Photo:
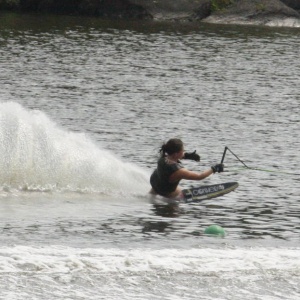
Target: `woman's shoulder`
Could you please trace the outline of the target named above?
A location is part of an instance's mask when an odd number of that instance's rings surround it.
[[[183,168],[183,167],[180,162],[181,161],[173,162],[175,161],[170,161],[166,163],[168,164],[168,165],[172,170],[176,171]]]
[[[183,168],[183,167],[180,162],[177,162],[170,160],[166,157],[162,157],[160,158],[159,158],[158,162],[158,166],[169,169],[173,170],[177,170]]]

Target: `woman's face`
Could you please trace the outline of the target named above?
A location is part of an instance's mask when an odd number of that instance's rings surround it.
[[[184,156],[184,151],[183,147],[181,151],[180,149],[180,151],[176,153],[176,158],[179,160],[183,158]]]

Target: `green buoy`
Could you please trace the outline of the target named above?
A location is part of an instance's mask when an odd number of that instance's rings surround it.
[[[225,230],[220,226],[216,225],[211,225],[205,229],[204,233],[209,235],[213,235],[220,236],[224,237],[226,233],[225,234]]]

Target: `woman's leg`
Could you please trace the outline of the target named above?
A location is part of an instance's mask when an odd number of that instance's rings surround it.
[[[177,187],[176,190],[168,195],[168,198],[180,198],[182,194],[182,191],[180,187]]]

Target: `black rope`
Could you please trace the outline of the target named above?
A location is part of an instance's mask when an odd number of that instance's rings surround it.
[[[261,171],[267,172],[278,173],[289,175],[293,175],[300,176],[300,174],[298,173],[287,172],[279,170],[273,170],[258,168],[250,167],[243,161],[234,153],[226,146],[224,150],[222,159],[221,163],[223,163],[225,156],[227,150],[240,162],[245,166],[245,168],[252,170]]]

